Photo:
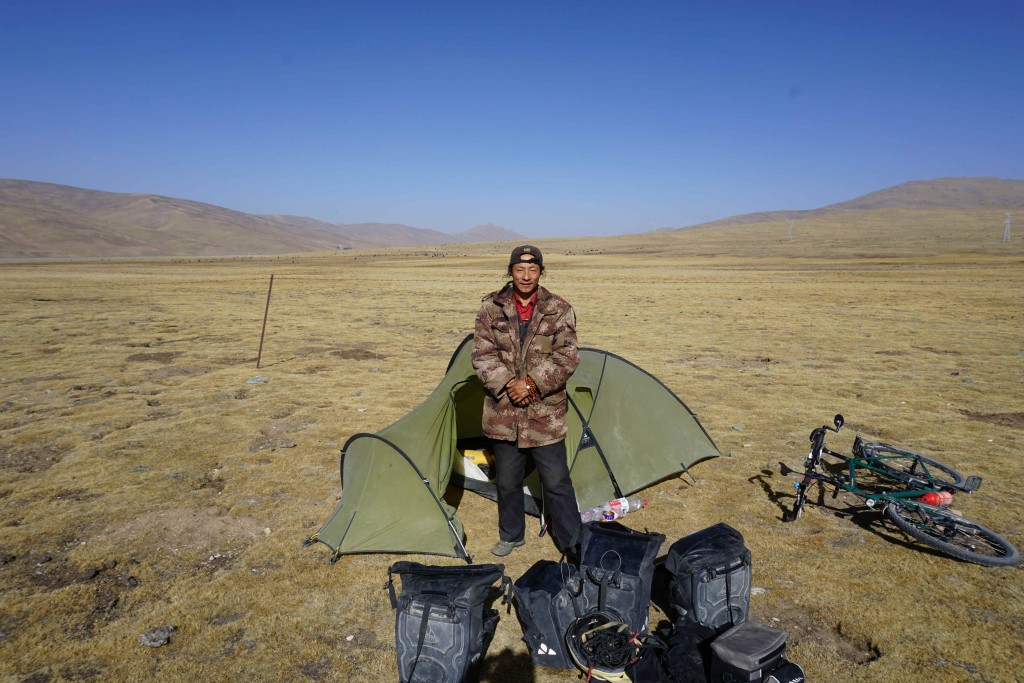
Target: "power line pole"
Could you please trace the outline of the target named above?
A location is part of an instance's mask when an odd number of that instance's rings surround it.
[[[793,218],[788,220],[787,240],[792,242],[793,236],[793,228],[794,222]]]
[[[1005,215],[1006,217],[1004,223],[1004,231],[1002,241],[1005,242],[1011,242],[1011,215],[1009,211]]]

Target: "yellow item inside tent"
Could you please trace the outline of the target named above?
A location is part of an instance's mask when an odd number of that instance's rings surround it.
[[[494,458],[493,454],[486,450],[464,449],[462,452],[463,456],[478,466],[493,466],[494,462]]]

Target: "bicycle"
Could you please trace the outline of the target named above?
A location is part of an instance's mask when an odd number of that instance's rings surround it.
[[[960,515],[949,507],[954,493],[972,493],[980,487],[982,480],[976,476],[965,477],[953,468],[918,453],[887,444],[868,441],[856,435],[850,456],[826,448],[825,441],[827,431],[838,432],[844,423],[843,415],[836,415],[832,426],[824,425],[810,432],[811,449],[805,460],[802,479],[795,483],[797,494],[792,510],[784,512],[783,521],[792,522],[800,517],[810,488],[815,483],[833,487],[832,498],[845,491],[861,498],[869,509],[882,504],[885,515],[900,529],[915,539],[959,559],[987,566],[1016,566],[1022,559],[1013,544],[995,532]],[[819,470],[823,454],[845,462],[847,473],[835,475]],[[782,464],[782,475],[801,473]]]

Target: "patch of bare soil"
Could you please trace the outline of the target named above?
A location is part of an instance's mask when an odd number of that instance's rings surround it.
[[[998,413],[991,414],[977,413],[969,411],[961,411],[962,414],[971,419],[992,424],[1020,429],[1024,429],[1024,412]]]
[[[57,589],[73,584],[97,582],[122,585],[126,587],[135,587],[138,580],[133,578],[128,571],[116,572],[117,562],[111,560],[98,567],[81,568],[70,564],[66,558],[54,558],[48,555],[43,555],[33,562],[37,558],[26,558],[23,569],[32,583],[44,589]]]
[[[842,622],[833,626],[809,613],[806,609],[795,605],[775,607],[772,613],[784,625],[788,635],[788,641],[791,646],[799,646],[802,642],[813,643],[825,649],[834,651],[838,656],[854,665],[867,664],[880,658],[882,653],[878,646],[870,640],[853,636],[844,631]]]
[[[164,364],[168,364],[172,362],[174,358],[180,355],[180,352],[144,352],[131,354],[125,358],[127,362],[158,362]]]
[[[10,469],[22,472],[29,472],[33,473],[45,471],[60,461],[73,449],[60,447],[52,445],[47,445],[37,449],[19,450],[12,450],[0,447],[0,468]]]
[[[313,365],[297,371],[302,374],[313,375],[323,372],[333,372],[337,370],[337,368],[332,366],[318,365]]]
[[[355,348],[351,349],[343,349],[332,351],[330,355],[349,360],[366,360],[383,359],[387,357],[382,354],[362,348]]]
[[[233,541],[255,538],[262,533],[263,525],[254,518],[226,515],[217,506],[204,509],[179,508],[146,513],[118,526],[109,528],[99,535],[99,539],[123,542],[135,547],[161,547],[202,552],[218,551]]]
[[[31,586],[34,592],[55,591],[74,585],[85,586],[91,595],[90,604],[85,610],[77,610],[66,627],[67,635],[76,640],[92,637],[95,628],[122,618],[125,613],[125,596],[136,588],[140,582],[133,573],[140,562],[134,559],[120,563],[113,559],[91,566],[79,566],[68,561],[67,554],[68,547],[53,551],[53,555],[40,552],[31,552],[25,556],[4,555],[1,563],[9,586]],[[63,672],[60,680],[91,680],[91,676],[81,674],[73,663],[72,669]],[[16,630],[18,626],[16,619],[4,625]]]
[[[304,429],[311,424],[307,421],[291,419],[279,419],[268,423],[260,428],[261,436],[251,442],[248,448],[249,452],[255,453],[264,450],[275,450],[279,448],[291,448],[296,445],[289,435],[293,432]]]

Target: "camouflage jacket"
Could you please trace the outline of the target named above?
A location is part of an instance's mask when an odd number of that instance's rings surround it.
[[[528,326],[524,343],[520,346],[518,315],[511,284],[501,290],[487,295],[476,318],[472,354],[473,366],[485,389],[482,425],[485,436],[495,439],[516,442],[522,447],[533,447],[552,444],[565,438],[567,405],[566,383],[579,363],[575,315],[570,303],[540,286],[532,318]],[[528,375],[532,379],[541,398],[524,407],[516,407],[506,394],[505,387],[512,378],[524,379]]]

